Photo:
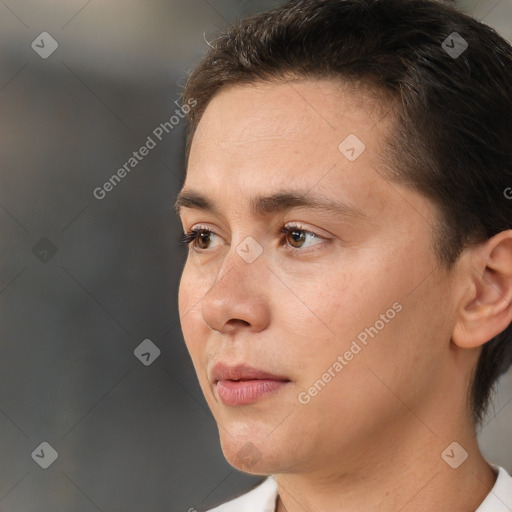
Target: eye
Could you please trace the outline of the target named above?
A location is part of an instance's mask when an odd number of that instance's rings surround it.
[[[325,239],[312,232],[305,229],[301,225],[295,224],[293,225],[288,225],[283,227],[280,231],[284,236],[284,240],[288,243],[292,252],[300,251],[304,248],[317,245]],[[307,244],[308,240],[317,240],[317,243]]]
[[[203,251],[208,249],[207,245],[211,236],[216,236],[214,232],[205,227],[199,226],[182,235],[180,241],[188,246],[191,246],[194,250],[199,251]]]
[[[299,223],[282,227],[278,233],[284,235],[282,239],[281,246],[286,246],[289,251],[296,252],[306,252],[302,249],[317,245],[326,239],[314,233],[305,229]],[[199,226],[182,235],[180,241],[198,252],[206,251],[210,248],[209,246],[212,237],[218,237],[215,233],[209,229],[203,226]],[[314,241],[309,244],[308,241]],[[318,243],[314,243],[315,239]]]

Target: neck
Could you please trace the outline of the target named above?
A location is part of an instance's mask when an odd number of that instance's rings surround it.
[[[480,454],[473,427],[460,428],[461,422],[454,421],[451,427],[445,425],[435,433],[413,416],[400,428],[395,427],[388,432],[381,432],[377,438],[355,453],[344,452],[343,456],[337,457],[337,464],[332,464],[310,473],[275,474],[279,492],[277,512],[311,512],[321,510],[335,510],[339,512],[362,510],[385,512],[451,512],[455,510],[463,512],[474,512],[486,497],[497,479],[492,469]],[[468,454],[467,459],[455,470],[440,456],[445,452],[445,458],[454,466],[462,453],[459,448],[444,452],[455,439]]]

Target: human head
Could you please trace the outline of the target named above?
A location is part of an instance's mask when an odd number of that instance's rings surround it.
[[[328,79],[372,90],[396,122],[390,132],[382,156],[390,181],[411,186],[433,202],[442,216],[433,229],[433,244],[440,264],[450,269],[465,247],[480,243],[512,226],[512,203],[503,192],[512,185],[512,53],[510,46],[490,28],[444,3],[426,0],[299,0],[241,22],[212,43],[209,51],[191,75],[184,92],[185,102],[194,99],[198,104],[189,112],[190,130],[187,146],[187,158],[198,125],[211,99],[229,86],[262,82],[277,83],[299,78]],[[469,401],[475,423],[481,420],[497,377],[509,367],[512,361],[512,333],[510,327],[484,345],[474,372]],[[467,49],[457,56],[446,51],[454,42],[454,32],[467,43]]]

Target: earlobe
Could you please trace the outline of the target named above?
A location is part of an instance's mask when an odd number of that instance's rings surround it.
[[[512,321],[512,230],[506,230],[499,233],[477,247],[470,249],[469,259],[464,271],[465,279],[469,280],[466,295],[461,300],[459,308],[457,321],[451,340],[457,345],[463,348],[476,348],[482,345],[507,328]]]

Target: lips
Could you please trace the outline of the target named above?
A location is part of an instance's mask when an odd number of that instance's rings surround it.
[[[223,363],[217,363],[214,367],[212,373],[212,379],[219,397],[224,404],[232,406],[245,405],[253,403],[259,400],[264,396],[273,393],[285,386],[290,380],[285,377],[244,365],[230,366]]]
[[[212,380],[215,382],[225,380],[239,381],[254,380],[264,380],[287,381],[290,379],[245,365],[230,366],[223,363],[218,363],[213,367],[212,376]]]

